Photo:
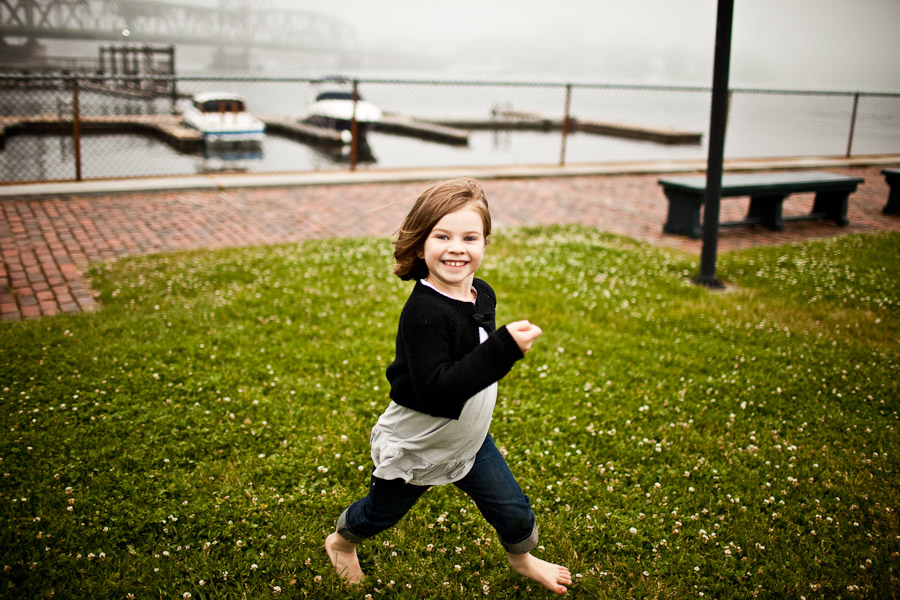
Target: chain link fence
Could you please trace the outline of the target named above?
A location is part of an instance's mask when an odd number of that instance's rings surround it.
[[[383,110],[383,123],[368,134],[364,148],[355,140],[296,130],[321,87],[315,79],[296,78],[48,75],[0,75],[0,183],[181,175],[216,172],[269,173],[361,169],[379,169],[672,161],[706,159],[711,91],[707,88],[656,86],[467,81],[440,81],[362,78],[354,81],[358,95]],[[725,152],[726,158],[829,157],[900,154],[900,94],[732,89]],[[180,112],[193,94],[214,91],[243,94],[249,111],[268,125],[262,142],[252,146],[208,144],[199,132],[186,126]],[[411,120],[416,128],[400,127]]]

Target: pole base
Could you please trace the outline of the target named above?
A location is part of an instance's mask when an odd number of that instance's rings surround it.
[[[696,284],[715,290],[725,289],[726,286],[714,275],[707,276],[703,275],[697,275],[692,281]]]

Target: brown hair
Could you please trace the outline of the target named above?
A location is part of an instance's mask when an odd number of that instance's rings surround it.
[[[431,186],[418,197],[397,232],[394,253],[395,264],[394,273],[403,280],[419,279],[428,276],[428,270],[424,260],[418,254],[434,226],[445,216],[470,204],[482,217],[486,244],[491,231],[491,218],[487,199],[479,182],[471,177],[464,176],[447,180]]]

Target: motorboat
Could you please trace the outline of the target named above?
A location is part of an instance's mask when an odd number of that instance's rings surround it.
[[[365,142],[368,132],[381,121],[383,114],[381,109],[372,103],[365,100],[357,93],[355,102],[352,81],[340,78],[327,78],[316,83],[317,93],[314,100],[308,107],[302,121],[309,124],[339,131],[345,143],[350,143],[352,136],[351,128],[354,117],[357,123],[359,141]]]
[[[190,102],[182,106],[181,113],[185,122],[202,133],[206,142],[217,143],[261,143],[265,133],[265,124],[247,111],[245,97],[236,94],[217,92],[208,92],[194,95]]]

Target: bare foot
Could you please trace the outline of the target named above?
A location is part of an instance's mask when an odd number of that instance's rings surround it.
[[[566,586],[573,582],[568,568],[541,560],[528,553],[522,554],[515,554],[507,553],[510,565],[519,574],[535,581],[551,591],[561,595],[567,592]]]
[[[332,532],[325,540],[325,549],[332,564],[340,577],[348,584],[355,585],[362,581],[364,575],[359,563],[356,551],[356,544],[351,543],[346,540],[336,532]]]

